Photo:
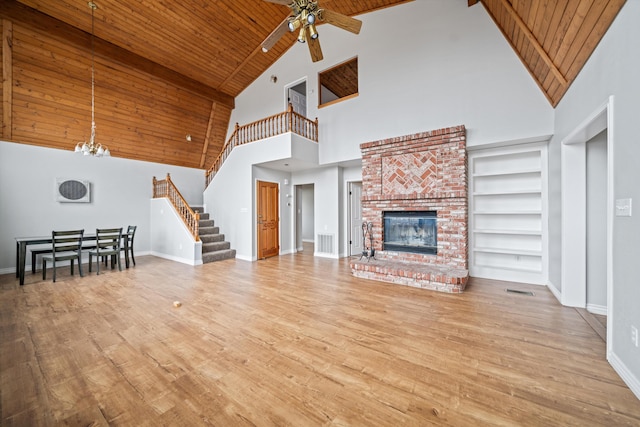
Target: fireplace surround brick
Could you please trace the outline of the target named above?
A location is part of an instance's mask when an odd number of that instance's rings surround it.
[[[363,175],[362,204],[363,221],[373,223],[375,259],[351,261],[352,274],[359,277],[447,292],[463,292],[468,279],[468,191],[466,141],[466,131],[464,125],[361,144]],[[437,255],[383,251],[383,211],[415,211],[419,210],[437,211]]]

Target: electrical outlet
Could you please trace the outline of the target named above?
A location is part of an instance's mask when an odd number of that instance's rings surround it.
[[[631,338],[633,343],[637,348],[639,345],[638,329],[634,326],[632,324],[631,329]]]

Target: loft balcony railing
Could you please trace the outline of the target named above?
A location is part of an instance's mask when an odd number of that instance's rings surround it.
[[[158,180],[153,176],[153,198],[168,198],[171,203],[174,207],[192,235],[197,243],[199,240],[199,224],[200,214],[192,210],[170,178],[170,174],[167,174],[166,180]]]
[[[287,111],[241,126],[236,123],[235,129],[216,159],[210,168],[206,173],[206,179],[205,188],[209,185],[215,175],[220,169],[225,160],[227,159],[233,149],[237,146],[289,132],[293,132],[310,140],[318,142],[318,120],[312,121],[305,117],[294,111],[292,105],[289,104]]]

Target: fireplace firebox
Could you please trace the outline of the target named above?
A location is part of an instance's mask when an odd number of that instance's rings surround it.
[[[383,214],[383,249],[386,251],[406,252],[437,255],[437,213],[434,211],[385,211]]]

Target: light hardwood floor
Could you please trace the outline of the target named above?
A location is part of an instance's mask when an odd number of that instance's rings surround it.
[[[346,259],[334,260],[315,258],[307,251],[251,263],[235,259],[193,267],[149,256],[137,258],[137,266],[120,272],[109,269],[99,276],[71,277],[67,268],[59,271],[57,283],[43,282],[40,274],[28,275],[25,287],[19,287],[13,274],[0,276],[0,423],[4,426],[76,425],[149,426],[216,426],[419,425],[617,426],[640,425],[640,403],[605,360],[605,343],[574,309],[562,307],[544,287],[472,279],[464,294],[452,295],[353,278]],[[506,287],[535,291],[532,297],[504,292]],[[174,308],[173,301],[182,301],[182,307]]]

